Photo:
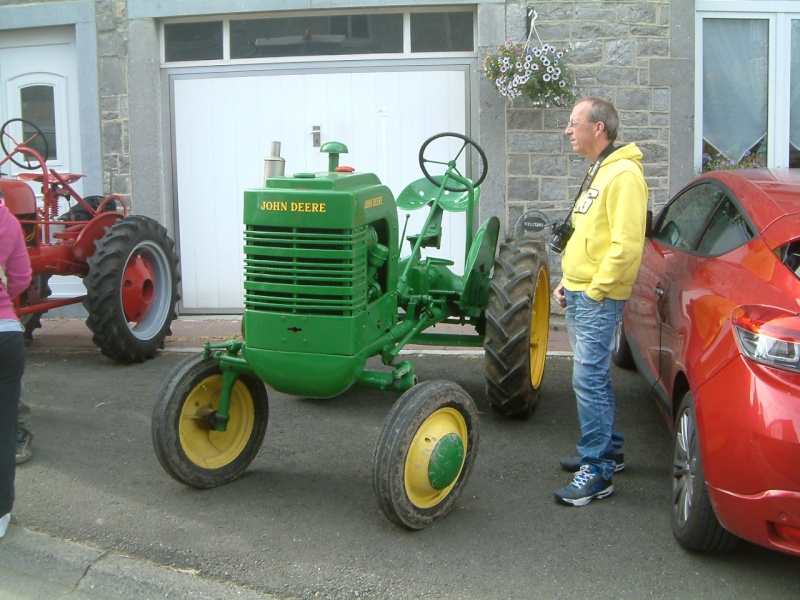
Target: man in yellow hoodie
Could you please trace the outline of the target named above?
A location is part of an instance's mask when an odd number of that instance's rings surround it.
[[[566,245],[562,259],[563,279],[554,292],[555,299],[566,308],[566,323],[574,358],[572,378],[581,429],[581,437],[577,444],[578,456],[561,459],[562,467],[574,472],[571,482],[553,495],[558,503],[574,506],[582,506],[613,494],[612,474],[625,468],[622,450],[623,437],[615,427],[615,397],[610,378],[610,366],[616,326],[637,274],[642,255],[646,223],[648,190],[643,176],[642,153],[633,143],[620,147],[615,146],[619,121],[616,108],[606,99],[591,97],[578,101],[574,107],[565,133],[570,139],[572,149],[592,163],[576,199],[570,218],[574,231]]]

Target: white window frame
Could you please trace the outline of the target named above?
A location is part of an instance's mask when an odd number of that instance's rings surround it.
[[[401,7],[381,9],[353,9],[347,10],[274,12],[259,14],[238,15],[234,14],[210,17],[163,19],[159,25],[160,49],[160,61],[163,68],[243,64],[253,64],[318,62],[322,60],[328,60],[338,62],[352,60],[356,61],[418,58],[451,57],[477,57],[478,40],[476,5],[459,5],[457,6],[435,6],[415,7],[412,11]],[[357,15],[358,14],[401,14],[403,18],[403,53],[356,54],[301,56],[231,59],[230,54],[230,21],[242,18],[252,19],[315,16]],[[411,34],[410,30],[411,14],[426,13],[471,12],[473,16],[473,52],[411,52]],[[223,58],[219,60],[197,61],[179,61],[167,62],[164,29],[164,24],[210,22],[222,21],[223,35]]]
[[[58,148],[57,158],[47,157],[47,167],[59,170],[70,164],[70,134],[68,125],[67,106],[66,80],[63,75],[54,73],[34,72],[29,72],[10,79],[7,84],[8,106],[10,114],[21,115],[21,89],[33,86],[45,86],[53,88],[54,110],[54,126]],[[21,172],[19,168],[9,165],[13,173]]]
[[[790,112],[790,61],[778,59],[790,56],[791,42],[791,24],[793,20],[800,20],[800,3],[792,0],[765,0],[761,1],[745,0],[698,0],[696,4],[695,25],[696,36],[695,55],[695,172],[702,171],[703,134],[703,20],[708,19],[759,19],[768,21],[768,75],[769,81],[767,127],[767,147],[768,167],[785,168],[789,166],[789,128],[778,124],[789,124]]]

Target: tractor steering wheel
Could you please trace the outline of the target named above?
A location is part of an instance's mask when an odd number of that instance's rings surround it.
[[[43,164],[38,162],[40,156],[45,164],[49,155],[49,148],[47,140],[41,129],[32,122],[19,118],[14,118],[5,122],[0,129],[0,145],[10,161],[19,167],[28,170],[34,170],[42,168]],[[24,136],[26,126],[36,132],[22,142],[17,142],[7,129],[9,125],[16,122],[20,122]],[[27,147],[40,155],[27,152],[20,152],[25,158],[25,162],[20,162],[12,156],[17,153],[20,146]],[[11,152],[6,146],[7,138],[13,144]],[[33,141],[37,141],[37,145],[44,151],[42,152],[32,146]],[[32,158],[36,160],[31,161]]]
[[[456,162],[464,153],[467,148],[471,146],[477,151],[480,161],[479,175],[472,185],[476,188],[485,180],[488,169],[488,162],[484,151],[476,142],[464,135],[452,132],[445,132],[433,136],[424,142],[419,151],[419,163],[422,171],[426,178],[437,186],[441,186],[444,174],[435,176],[430,174],[428,170],[428,165],[444,165],[447,172],[453,172],[461,177],[466,178],[458,169]],[[442,138],[455,138],[461,142],[461,146],[453,159],[446,162],[425,158],[425,152],[431,143]],[[448,183],[443,189],[452,192],[466,192],[468,187]],[[453,140],[447,140],[448,145]],[[439,146],[444,148],[444,143]]]

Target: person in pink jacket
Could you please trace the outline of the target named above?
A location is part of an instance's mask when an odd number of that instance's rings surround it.
[[[24,352],[23,329],[14,311],[12,299],[29,287],[32,278],[31,267],[20,224],[7,208],[0,194],[0,538],[5,534],[15,498],[14,487],[16,464],[17,428],[21,383],[24,370]]]

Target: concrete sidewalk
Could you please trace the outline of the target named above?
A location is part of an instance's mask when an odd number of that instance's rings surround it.
[[[172,335],[165,338],[164,351],[171,352],[187,352],[200,351],[206,341],[217,343],[233,339],[241,339],[241,316],[181,316],[172,323]],[[33,339],[28,346],[35,349],[60,348],[94,348],[91,332],[81,318],[46,318],[42,318],[42,328],[34,331]],[[571,355],[563,316],[551,314],[548,337],[548,355]],[[407,353],[423,354],[427,352],[482,353],[480,348],[462,348],[439,346],[408,345],[402,352]],[[475,330],[468,326],[448,325],[439,325],[430,329],[425,333],[454,333],[469,334]]]
[[[202,578],[191,572],[180,571],[152,563],[46,535],[16,526],[12,517],[12,522],[4,538],[0,539],[0,598],[19,600],[51,600],[55,599],[88,600],[124,599],[139,600],[161,598],[187,599],[261,599],[274,600],[274,596],[264,594],[242,587]]]

